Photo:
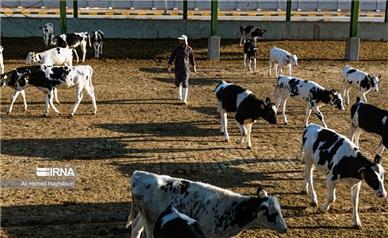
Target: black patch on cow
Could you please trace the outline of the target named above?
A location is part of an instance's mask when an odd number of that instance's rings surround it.
[[[190,185],[190,182],[185,180],[182,180],[180,184],[180,193],[182,194],[186,192],[187,192],[188,189]]]
[[[362,81],[361,79],[360,86],[360,87],[365,89],[368,90],[372,87],[371,82],[372,81],[369,76],[365,76],[365,77]]]
[[[261,118],[265,119],[268,122],[272,124],[276,124],[276,117],[275,113],[272,108],[272,105],[266,105],[262,100],[258,99],[255,95],[251,94],[250,94],[240,103],[239,107],[235,116],[235,119],[238,123],[243,124],[246,119],[259,120],[257,119]]]
[[[349,178],[362,179],[361,176],[360,170],[365,167],[366,168],[373,166],[374,164],[363,156],[358,150],[356,156],[343,156],[337,164],[333,167],[332,172],[333,175],[332,180],[336,180],[339,178]]]
[[[299,95],[299,91],[298,86],[301,82],[302,81],[295,78],[291,78],[293,79],[290,79],[288,83],[290,95],[292,96],[296,96]]]
[[[244,27],[246,28],[242,28],[244,29],[244,33],[246,34],[250,33],[255,26],[249,25],[249,26]]]
[[[236,85],[230,85],[226,87],[225,87],[217,92],[216,97],[217,95],[218,100],[220,100],[222,105],[222,107],[225,111],[230,112],[236,112],[237,110],[237,104],[236,106],[237,97],[240,93],[244,92],[246,89]]]
[[[333,165],[332,160],[338,149],[343,145],[344,141],[344,139],[340,137],[335,133],[329,130],[323,129],[318,133],[317,140],[313,143],[313,148],[314,154],[317,149],[319,150],[319,159],[318,164],[322,165],[322,166],[326,164],[326,161],[328,164],[328,168],[330,171]]]
[[[331,96],[332,92],[329,92],[331,91],[325,89],[323,90],[319,88],[315,87],[313,87],[310,91],[311,96],[311,100],[315,100],[317,104],[318,103],[321,102],[327,104],[329,104],[331,100]]]
[[[149,189],[151,186],[149,183],[146,187],[146,189]]]
[[[347,71],[346,74],[348,75],[353,73],[357,71],[356,69],[351,69]]]
[[[60,48],[58,48],[60,47],[56,48],[58,54],[60,54]]]
[[[255,43],[249,40],[244,43],[244,54],[248,55],[247,56],[247,58],[254,58],[256,57],[256,53],[257,49]]]

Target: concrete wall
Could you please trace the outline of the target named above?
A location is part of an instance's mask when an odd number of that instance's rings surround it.
[[[68,32],[89,31],[99,29],[103,30],[107,38],[135,38],[139,39],[156,38],[173,38],[185,32],[191,38],[195,39],[208,37],[210,33],[210,22],[202,20],[191,20],[187,21],[179,20],[167,20],[117,19],[68,19]],[[256,25],[268,30],[265,35],[264,39],[288,40],[342,40],[347,38],[349,33],[349,23],[345,22],[279,22],[219,21],[219,36],[225,39],[235,39],[239,38],[239,25]],[[55,34],[59,33],[59,19],[31,18],[1,18],[1,28],[2,36],[7,37],[31,37],[42,36],[38,27],[43,25],[48,22],[52,22],[55,26]],[[366,22],[364,23],[359,23],[359,35],[362,40],[388,41],[388,23],[380,23]]]

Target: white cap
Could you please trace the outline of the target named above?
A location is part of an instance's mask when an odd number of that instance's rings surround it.
[[[176,39],[180,40],[185,41],[185,44],[188,45],[188,37],[186,35],[182,35]]]

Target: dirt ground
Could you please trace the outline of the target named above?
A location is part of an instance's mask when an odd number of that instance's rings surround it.
[[[253,127],[253,148],[249,150],[235,142],[238,138],[238,129],[230,116],[231,143],[225,143],[219,131],[219,122],[213,90],[218,81],[222,79],[248,88],[260,98],[271,96],[275,79],[267,76],[267,54],[269,47],[278,46],[296,53],[300,57],[299,67],[293,71],[296,76],[317,81],[326,87],[342,90],[340,70],[347,62],[342,61],[345,42],[321,41],[267,41],[259,43],[258,72],[254,74],[243,70],[241,49],[235,41],[223,41],[221,62],[206,61],[206,41],[192,41],[197,57],[198,72],[191,75],[188,106],[180,105],[173,82],[173,76],[165,71],[166,59],[175,42],[171,40],[134,41],[108,40],[105,49],[105,59],[93,60],[89,54],[86,63],[94,67],[94,82],[98,108],[97,115],[92,115],[90,99],[86,95],[74,118],[67,117],[74,102],[74,89],[58,90],[61,103],[58,107],[64,115],[56,115],[52,110],[48,118],[42,118],[44,106],[42,93],[34,88],[27,89],[28,110],[24,112],[20,97],[10,115],[5,114],[13,91],[9,88],[1,88],[1,179],[36,179],[34,167],[72,167],[76,169],[76,189],[20,189],[2,188],[1,193],[1,237],[129,237],[129,231],[124,228],[131,201],[129,183],[129,177],[134,170],[143,170],[205,182],[245,194],[253,194],[260,184],[278,198],[289,229],[288,237],[388,237],[388,208],[387,199],[378,199],[364,182],[361,190],[359,208],[363,230],[352,229],[351,215],[350,185],[340,185],[337,190],[337,200],[329,212],[323,213],[311,207],[308,196],[300,194],[303,178],[303,163],[298,157],[306,103],[290,99],[287,106],[289,125],[283,125],[281,115],[276,126],[260,120]],[[388,42],[361,42],[361,61],[350,64],[375,74],[383,74],[379,93],[370,92],[367,97],[370,102],[383,108],[388,108]],[[43,49],[41,39],[2,39],[6,71],[22,65],[27,51]],[[347,135],[349,126],[349,106],[344,113],[330,106],[326,106],[322,109],[329,127]],[[378,147],[379,139],[370,134],[362,134],[360,143],[362,149],[370,159]],[[315,186],[321,205],[326,197],[324,175],[315,172]],[[277,233],[267,230],[250,229],[242,233],[239,237],[277,237]],[[356,91],[351,90],[351,98],[355,101]],[[313,115],[309,121],[319,122]]]

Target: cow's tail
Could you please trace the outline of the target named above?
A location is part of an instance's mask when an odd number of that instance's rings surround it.
[[[91,38],[90,40],[91,36],[90,31],[87,35],[89,47],[92,47],[91,42]]]
[[[239,27],[240,31],[240,34],[243,35],[244,33],[244,28],[241,24]]]

